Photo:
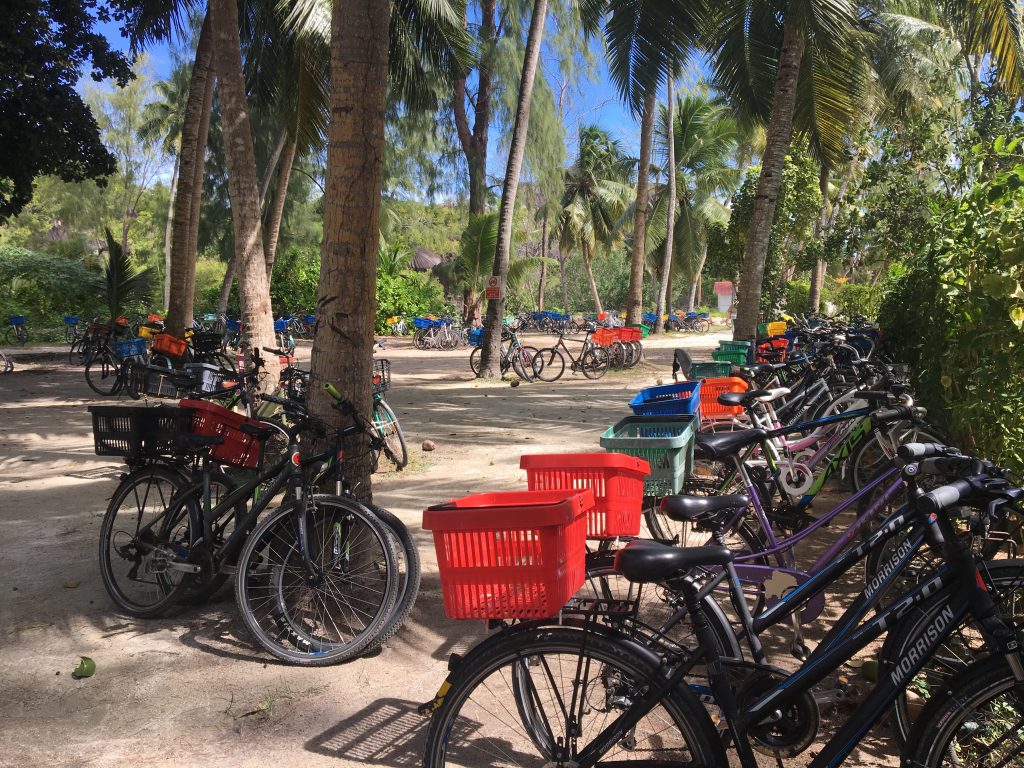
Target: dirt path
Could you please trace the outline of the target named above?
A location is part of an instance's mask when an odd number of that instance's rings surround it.
[[[673,338],[649,344],[646,364],[635,372],[610,375],[596,383],[574,376],[552,386],[478,382],[470,377],[466,352],[417,352],[405,341],[389,345],[395,387],[388,397],[408,434],[412,459],[407,472],[381,477],[375,484],[375,501],[397,513],[416,535],[423,558],[423,589],[409,624],[378,655],[328,669],[305,670],[279,665],[255,650],[236,614],[231,591],[224,589],[215,603],[160,620],[140,621],[117,616],[100,583],[96,554],[100,522],[121,467],[93,454],[88,404],[96,401],[78,369],[43,362],[25,365],[0,380],[0,717],[0,766],[65,766],[381,766],[397,768],[419,765],[424,722],[414,712],[415,705],[431,698],[444,677],[449,654],[482,638],[482,623],[450,621],[443,615],[432,542],[419,525],[424,506],[468,493],[525,487],[525,475],[518,467],[520,453],[598,450],[601,431],[629,413],[625,403],[641,388],[669,378],[671,350],[679,345],[703,354],[725,336],[712,334],[699,338]],[[94,658],[98,670],[91,679],[74,681],[70,674],[81,654]],[[878,765],[887,747],[871,743],[854,765]],[[424,438],[435,441],[438,450],[426,454],[419,449]]]

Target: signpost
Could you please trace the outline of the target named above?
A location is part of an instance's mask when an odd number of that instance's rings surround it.
[[[498,278],[497,276],[490,276],[488,279],[487,286],[485,290],[485,296],[486,300],[495,300],[499,299],[500,293]]]

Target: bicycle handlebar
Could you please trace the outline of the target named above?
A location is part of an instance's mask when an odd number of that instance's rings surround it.
[[[959,449],[948,446],[938,443],[907,443],[897,448],[897,455],[902,459],[906,461],[914,461],[931,457],[940,456],[960,455]]]

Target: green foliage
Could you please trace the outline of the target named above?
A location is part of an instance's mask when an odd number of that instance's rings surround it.
[[[859,315],[871,318],[875,317],[879,309],[881,294],[877,288],[866,284],[851,283],[839,284],[830,284],[826,283],[824,294],[825,300],[835,305],[839,314],[851,318]]]
[[[809,297],[810,285],[808,281],[802,280],[794,280],[789,282],[786,287],[785,302],[785,308],[788,313],[793,314],[806,314],[809,310]]]
[[[56,327],[64,315],[77,315],[89,319],[102,311],[103,280],[98,270],[87,268],[83,259],[51,253],[41,253],[10,246],[0,246],[0,321],[5,322],[8,316],[18,314],[27,316],[30,327]]]
[[[932,219],[928,246],[887,279],[880,315],[887,346],[894,356],[911,364],[915,372],[917,391],[933,417],[939,418],[950,428],[957,446],[1024,470],[1024,245],[1024,164],[1017,164],[974,186],[967,195],[943,202]],[[985,163],[991,154],[1003,165],[1018,155],[1017,143],[998,139],[989,150],[976,149],[973,159]]]
[[[143,311],[147,306],[153,284],[153,274],[150,269],[138,267],[130,256],[113,237],[108,229],[106,235],[108,256],[103,271],[105,291],[104,298],[109,318],[116,318],[120,316]]]
[[[271,286],[271,300],[275,317],[299,311],[312,311],[316,304],[317,291],[320,269],[320,250],[313,248],[290,248],[277,257],[274,265]]]
[[[377,305],[375,325],[378,333],[388,333],[387,318],[398,315],[409,318],[430,314],[445,315],[452,314],[453,308],[445,301],[442,285],[428,273],[403,271],[396,274],[378,274],[376,294]]]
[[[227,264],[216,259],[206,258],[199,258],[196,265],[195,313],[212,313],[216,312]],[[228,306],[228,314],[236,318],[239,313],[239,305],[237,292],[233,287]]]

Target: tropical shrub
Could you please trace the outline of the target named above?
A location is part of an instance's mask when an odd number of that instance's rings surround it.
[[[397,315],[409,318],[431,314],[440,315],[450,315],[454,311],[452,306],[445,301],[443,289],[439,281],[428,273],[421,273],[410,271],[402,271],[396,274],[378,273],[376,294],[377,302],[375,323],[377,333],[385,333],[389,330],[386,321],[389,317]]]
[[[104,304],[103,276],[98,270],[86,268],[84,260],[55,253],[42,253],[11,246],[0,246],[0,322],[6,323],[6,318],[11,315],[26,315],[30,328],[41,328],[59,325],[63,315],[77,315],[88,318],[102,313]]]

